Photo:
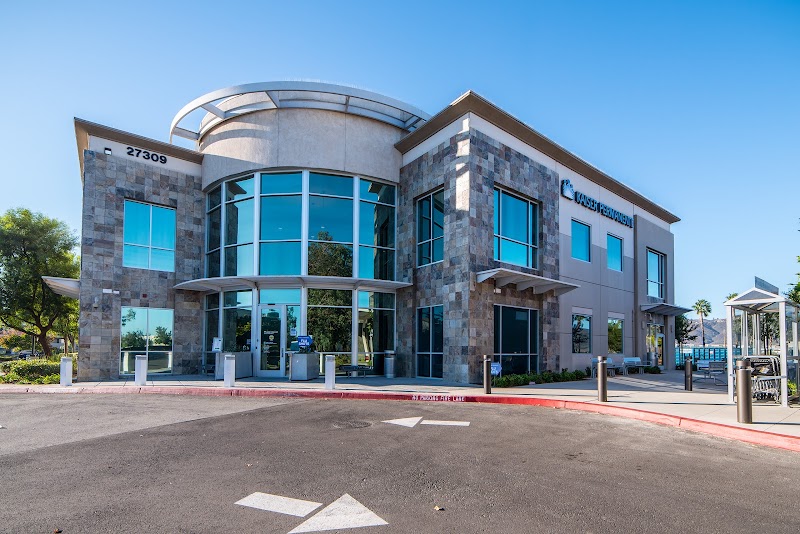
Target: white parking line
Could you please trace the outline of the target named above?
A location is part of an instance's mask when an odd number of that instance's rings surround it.
[[[235,504],[268,511],[300,517],[304,517],[319,507],[322,503],[308,501],[259,492],[256,492],[236,502]]]
[[[457,421],[435,420],[424,420],[419,423],[422,425],[427,425],[450,426],[469,426],[471,422],[463,421]]]

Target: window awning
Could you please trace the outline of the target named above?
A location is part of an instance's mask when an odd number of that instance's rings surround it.
[[[381,291],[391,291],[412,286],[410,283],[372,279],[322,276],[237,276],[233,277],[203,278],[175,284],[174,289],[203,292],[231,290],[245,288],[255,289],[276,288],[295,288],[299,286],[339,289],[357,289]]]
[[[75,299],[79,299],[80,287],[80,279],[65,278],[44,276],[42,278],[45,282],[55,293]]]
[[[641,311],[668,316],[677,316],[691,311],[690,308],[681,307],[673,304],[663,303],[655,303],[653,304],[644,304],[640,306]]]
[[[552,290],[555,296],[560,295],[580,287],[579,285],[569,283],[549,278],[518,271],[502,268],[483,271],[476,273],[478,283],[491,279],[495,279],[495,285],[499,288],[511,284],[515,285],[517,290],[533,289],[534,294],[542,294]]]

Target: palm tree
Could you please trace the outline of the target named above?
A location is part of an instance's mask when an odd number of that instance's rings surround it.
[[[702,344],[705,348],[704,323],[704,317],[708,316],[711,312],[711,305],[706,299],[700,299],[693,305],[692,309],[698,314],[700,321],[701,328]]]

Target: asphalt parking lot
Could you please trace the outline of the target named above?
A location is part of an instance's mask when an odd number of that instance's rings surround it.
[[[767,449],[636,421],[586,413],[521,406],[409,402],[134,396],[0,395],[0,490],[0,532],[276,532],[632,532],[798,532],[796,476],[800,458],[796,453]]]

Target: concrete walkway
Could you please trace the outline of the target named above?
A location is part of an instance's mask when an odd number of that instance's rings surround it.
[[[728,402],[726,386],[703,380],[696,380],[692,393],[684,391],[682,371],[656,375],[632,375],[608,378],[608,403],[597,402],[597,381],[593,379],[573,382],[534,385],[511,388],[494,388],[492,395],[485,395],[481,386],[448,383],[437,380],[410,378],[387,379],[380,377],[354,378],[337,377],[335,391],[325,390],[323,379],[306,382],[291,382],[285,379],[269,379],[249,378],[237,380],[235,389],[223,388],[222,382],[203,376],[171,376],[149,380],[145,387],[135,386],[132,380],[75,383],[72,387],[44,386],[0,385],[0,393],[141,393],[231,396],[309,397],[336,398],[523,404],[582,410],[648,421],[767,446],[800,451],[800,404],[792,402],[787,409],[773,402],[753,402],[753,424],[737,424],[736,405]]]

